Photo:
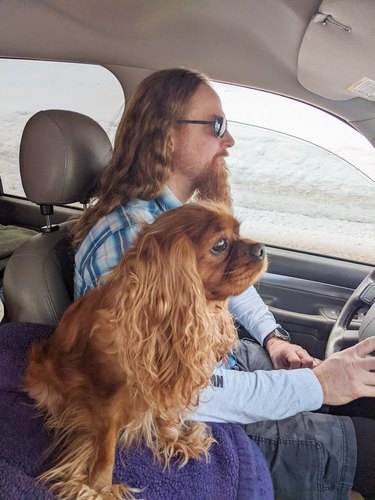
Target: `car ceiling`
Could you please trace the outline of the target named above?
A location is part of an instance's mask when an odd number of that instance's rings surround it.
[[[101,64],[111,70],[120,80],[126,96],[130,96],[138,82],[153,70],[178,66],[191,67],[207,73],[211,79],[262,89],[303,100],[334,113],[349,122],[375,145],[375,102],[351,95],[346,88],[362,75],[375,80],[375,66],[373,57],[367,54],[375,54],[375,2],[371,0],[277,0],[27,0],[0,0],[0,56],[4,57],[67,61]],[[332,14],[341,22],[352,25],[352,31],[347,37],[341,28],[312,25],[311,20],[317,12]],[[355,48],[350,61],[350,50],[346,49],[345,43]],[[332,45],[332,58],[324,60]],[[352,67],[359,73],[347,71]]]

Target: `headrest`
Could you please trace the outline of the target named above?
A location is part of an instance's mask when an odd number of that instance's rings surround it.
[[[109,161],[112,151],[111,143],[105,131],[96,121],[85,115],[73,111],[57,110],[46,110],[37,113],[31,117],[25,126],[20,145],[20,168],[22,184],[27,198],[39,205],[52,205],[79,202],[86,204],[95,185],[98,173]]]

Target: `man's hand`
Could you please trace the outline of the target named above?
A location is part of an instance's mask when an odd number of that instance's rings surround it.
[[[318,366],[313,369],[323,389],[323,400],[325,404],[336,405],[342,405],[361,397],[375,397],[375,357],[368,355],[375,350],[375,337],[371,337],[363,341],[352,347],[337,353],[325,360]]]
[[[273,336],[266,344],[266,350],[267,350],[275,369],[285,369],[308,368],[312,368],[318,365],[321,362],[311,357],[305,349],[298,345],[290,343],[282,339]]]

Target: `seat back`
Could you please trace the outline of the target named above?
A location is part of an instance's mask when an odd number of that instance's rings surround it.
[[[43,214],[47,215],[47,223],[41,232],[17,248],[9,260],[4,275],[4,294],[6,319],[10,321],[29,322],[56,325],[65,310],[73,300],[74,251],[71,247],[70,235],[71,221],[54,226],[49,219],[53,213],[53,205],[78,202],[87,203],[94,188],[100,170],[108,163],[112,150],[112,146],[106,133],[98,123],[86,116],[75,112],[60,110],[46,110],[38,113],[31,118],[26,125],[21,139],[20,156],[21,179],[27,198],[40,206]]]

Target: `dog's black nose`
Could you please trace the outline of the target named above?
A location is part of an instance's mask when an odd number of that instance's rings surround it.
[[[254,243],[256,244],[252,244],[249,248],[249,254],[256,257],[260,259],[264,259],[265,255],[265,245],[261,243]]]

